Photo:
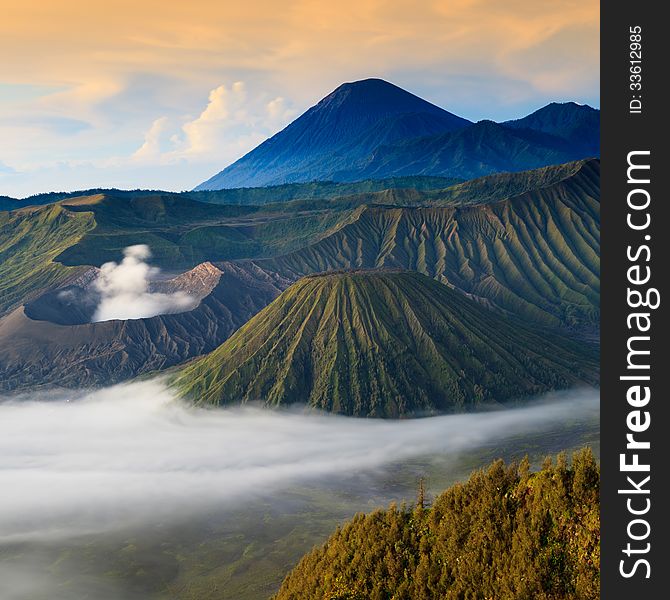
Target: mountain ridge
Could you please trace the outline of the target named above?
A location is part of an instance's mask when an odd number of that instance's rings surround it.
[[[395,268],[415,270],[477,297],[486,299],[502,310],[550,327],[597,330],[599,318],[599,161],[579,162],[575,171],[567,170],[566,176],[537,189],[530,189],[520,194],[484,204],[451,204],[413,207],[366,205],[354,213],[331,234],[303,248],[278,257],[254,261],[263,267],[293,278],[324,271],[342,269]]]
[[[561,103],[553,102],[520,119],[507,121],[502,124],[510,128],[529,129],[555,135],[582,146],[583,151],[595,156],[599,154],[600,146],[599,141],[600,118],[599,111],[587,105],[581,105],[574,102],[567,102]]]
[[[369,178],[425,175],[470,178],[504,170],[517,171],[596,156],[599,152],[599,110],[573,103],[552,103],[521,119],[496,124],[486,120],[475,123],[452,114],[394,85],[379,79],[368,79],[341,85],[279,132],[209,179],[196,187],[194,191],[273,185],[324,180],[351,182]],[[441,155],[441,162],[435,163],[434,155]]]

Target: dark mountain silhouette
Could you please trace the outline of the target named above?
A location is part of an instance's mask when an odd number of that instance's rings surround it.
[[[521,119],[504,122],[505,127],[520,129],[528,129],[545,133],[562,138],[582,149],[588,156],[597,156],[600,152],[600,111],[587,105],[579,105],[573,102],[552,103]]]
[[[412,136],[437,134],[458,129],[471,124],[467,120],[452,114],[388,82],[378,79],[367,79],[362,81],[343,84],[280,132],[214,177],[198,186],[196,190],[248,187],[327,179],[324,175],[324,165],[346,167],[351,160],[363,157],[380,144],[389,143]]]
[[[348,182],[418,175],[465,178],[477,177],[503,171],[521,171],[599,155],[599,110],[573,103],[551,104],[522,119],[499,124],[485,120],[475,124],[442,109],[394,85],[379,79],[366,80],[343,84],[283,130],[207,181],[196,187],[196,191],[276,185],[299,182],[328,181]]]
[[[535,130],[511,128],[486,120],[456,131],[434,136],[415,138],[379,147],[369,156],[364,164],[360,163],[349,170],[335,173],[334,179],[346,180],[357,179],[374,179],[387,176],[428,175],[448,176],[469,179],[499,172],[528,170],[575,160],[583,156],[582,150],[576,151],[570,142],[562,138]]]

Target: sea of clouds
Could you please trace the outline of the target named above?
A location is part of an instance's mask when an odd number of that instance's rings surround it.
[[[586,390],[551,396],[534,405],[475,414],[451,415],[400,421],[358,419],[311,413],[297,410],[275,411],[252,407],[221,409],[194,408],[179,401],[162,382],[154,380],[115,386],[85,394],[64,393],[59,397],[32,397],[0,401],[0,543],[56,539],[138,525],[148,519],[181,516],[213,506],[232,505],[242,497],[264,494],[302,482],[377,469],[404,459],[437,453],[460,453],[520,434],[540,432],[557,424],[598,414],[598,391]]]

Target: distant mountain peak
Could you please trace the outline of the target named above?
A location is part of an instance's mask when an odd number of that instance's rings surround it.
[[[599,154],[600,111],[588,105],[570,102],[551,102],[523,118],[505,122],[504,126],[515,129],[530,129],[564,139],[575,145],[581,151],[584,156],[595,156]]]
[[[592,113],[590,114],[598,113],[599,111],[587,104],[582,104],[572,101],[567,101],[563,102],[551,102],[531,113],[527,118],[531,116],[546,113],[556,113],[560,112],[573,113]]]
[[[328,179],[328,175],[349,168],[353,162],[363,158],[377,145],[394,141],[417,129],[416,135],[435,135],[469,126],[470,121],[457,116],[385,80],[371,78],[342,84],[277,134],[209,180],[198,186],[197,190],[260,186]],[[332,170],[324,174],[324,168]]]
[[[467,178],[504,170],[522,170],[599,155],[599,110],[572,102],[550,104],[522,119],[500,123],[484,120],[474,124],[380,78],[368,78],[356,81],[343,83],[281,131],[207,181],[197,186],[194,190],[215,190],[244,187],[259,187],[311,181],[353,181],[410,175],[434,175]],[[378,162],[380,155],[385,157],[382,165]]]
[[[340,85],[317,104],[315,108],[321,105],[333,102],[360,103],[370,110],[379,109],[387,113],[396,112],[411,112],[426,111],[444,114],[445,110],[409,92],[394,84],[379,78],[369,78],[352,82],[347,82]],[[351,109],[352,105],[346,108]]]

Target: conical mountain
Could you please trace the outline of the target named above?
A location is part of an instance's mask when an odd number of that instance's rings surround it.
[[[193,402],[223,405],[259,401],[271,406],[305,403],[318,409],[354,416],[397,417],[436,412],[468,410],[484,403],[505,401],[550,390],[597,382],[597,351],[559,336],[536,332],[515,319],[504,317],[434,280],[414,272],[375,272],[332,273],[305,277],[293,285],[213,352],[183,368],[173,379],[173,385]]]
[[[382,79],[366,79],[343,84],[277,134],[195,189],[200,190],[261,186],[328,179],[331,172],[345,169],[380,145],[409,137],[435,135],[467,126],[470,122],[430,103]]]
[[[599,155],[599,111],[588,106],[572,103],[552,103],[521,119],[498,124],[485,120],[474,124],[381,79],[367,79],[341,85],[285,128],[213,177],[198,186],[195,190],[218,190],[228,188],[268,186],[300,182],[329,181],[347,182],[394,177],[424,175],[463,178],[467,179],[504,171],[518,171],[592,157]]]

